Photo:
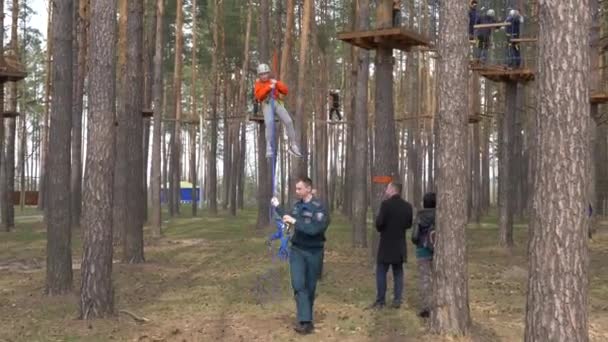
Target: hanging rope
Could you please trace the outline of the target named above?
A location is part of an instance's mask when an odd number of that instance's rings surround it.
[[[282,260],[287,260],[289,255],[288,243],[289,241],[288,227],[282,220],[275,207],[271,206],[270,209],[270,220],[275,222],[277,229],[273,235],[268,239],[271,241],[280,240],[280,244],[277,256]],[[277,152],[276,126],[274,122],[276,87],[274,87],[270,95],[271,115],[270,126],[271,124],[271,137],[272,159],[271,157],[272,196],[274,196],[277,192],[276,166]]]

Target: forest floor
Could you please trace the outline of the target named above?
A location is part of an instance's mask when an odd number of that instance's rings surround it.
[[[75,232],[73,240],[74,266],[74,295],[50,298],[44,296],[45,266],[45,231],[37,213],[29,210],[17,217],[17,229],[10,233],[0,233],[0,341],[301,341],[522,341],[524,327],[526,280],[526,225],[518,224],[515,228],[516,248],[511,256],[497,245],[496,217],[488,217],[481,224],[468,227],[470,306],[473,323],[471,334],[468,338],[441,338],[427,334],[427,322],[415,316],[418,304],[415,263],[410,243],[408,249],[410,260],[406,267],[406,305],[398,310],[365,311],[374,298],[374,277],[367,250],[351,249],[349,226],[344,218],[334,215],[328,234],[323,279],[318,286],[318,296],[315,307],[315,335],[301,337],[293,332],[295,306],[290,289],[287,264],[273,259],[263,242],[270,231],[262,232],[254,230],[255,213],[248,210],[235,219],[227,216],[194,218],[184,215],[168,222],[162,239],[146,239],[146,264],[123,265],[117,252],[113,271],[116,311],[125,310],[150,321],[138,323],[129,315],[120,312],[115,318],[91,321],[77,320],[82,245],[80,232]],[[590,294],[590,333],[592,341],[608,341],[608,221],[604,223],[591,243]],[[388,296],[392,295],[392,282],[390,278]]]

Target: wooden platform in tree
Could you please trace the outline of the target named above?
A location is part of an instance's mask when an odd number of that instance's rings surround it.
[[[15,118],[19,116],[20,114],[19,112],[13,111],[4,111],[2,114],[3,118]]]
[[[597,91],[592,93],[590,97],[590,103],[593,104],[601,104],[608,103],[608,93],[603,91]]]
[[[22,64],[11,55],[5,55],[4,58],[0,58],[0,83],[12,82],[16,82],[24,79],[27,75],[24,68]]]
[[[364,49],[371,50],[381,48],[388,48],[408,51],[413,46],[429,46],[429,42],[427,38],[420,34],[403,27],[396,27],[394,28],[380,29],[364,31],[342,32],[338,34],[338,39]]]
[[[153,116],[153,110],[151,109],[143,109],[142,112],[142,117],[145,118],[149,118]]]
[[[491,28],[499,28],[508,26],[512,26],[510,22],[499,22],[497,23],[478,24],[473,25],[474,29]]]
[[[481,64],[471,63],[470,69],[476,71],[480,74],[479,75],[488,79],[495,82],[526,82],[533,81],[535,77],[535,72],[528,68],[522,68],[510,69],[503,66],[491,65],[487,65]]]

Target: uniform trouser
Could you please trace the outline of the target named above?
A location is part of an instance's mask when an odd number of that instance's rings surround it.
[[[431,257],[426,259],[417,259],[418,274],[419,294],[421,301],[422,310],[430,310],[431,306],[432,286],[432,261]]]
[[[289,114],[283,105],[276,100],[274,103],[274,111],[286,128],[288,138],[290,143],[293,144],[295,143],[295,131],[293,122]],[[262,108],[264,116],[265,125],[266,143],[267,141],[266,148],[267,153],[272,153],[273,151],[272,147],[273,133],[272,128],[274,117],[273,118],[272,108],[269,102],[266,101],[262,103]],[[276,140],[280,131],[279,127],[274,127],[274,140]]]
[[[394,282],[394,303],[401,303],[402,299],[404,276],[403,267],[403,263],[397,263],[393,264],[385,263],[378,262],[376,269],[376,283],[377,291],[376,302],[384,304],[385,303],[385,299],[387,287],[387,283],[386,280],[389,267],[393,268],[392,269]]]
[[[297,310],[297,320],[300,322],[309,322],[313,320],[313,308],[315,297],[315,291],[322,260],[323,248],[305,249],[292,246],[290,252],[290,265],[291,281],[294,292]]]

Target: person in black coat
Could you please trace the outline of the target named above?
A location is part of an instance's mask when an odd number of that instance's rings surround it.
[[[377,217],[375,223],[377,231],[380,233],[380,239],[377,257],[376,274],[376,278],[377,294],[376,299],[370,308],[380,308],[384,307],[387,284],[386,283],[386,277],[389,267],[392,268],[394,283],[394,293],[393,308],[399,308],[402,302],[403,284],[403,265],[407,260],[406,240],[405,238],[406,230],[412,227],[412,207],[408,202],[401,198],[402,186],[401,184],[394,182],[388,185],[385,191],[385,199],[382,203]]]

